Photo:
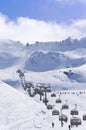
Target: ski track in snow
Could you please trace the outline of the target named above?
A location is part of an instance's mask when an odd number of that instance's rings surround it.
[[[54,108],[52,109],[58,109],[60,112],[62,104],[65,104],[65,101],[68,100],[69,110],[62,110],[62,113],[68,116],[68,122],[66,123],[64,123],[63,127],[61,127],[61,123],[59,120],[57,115],[55,116],[52,115],[52,110],[47,110],[45,105],[40,101],[39,100],[39,95],[34,96],[36,97],[30,98],[27,94],[23,94],[25,93],[18,91],[20,90],[15,90],[15,89],[1,82],[0,85],[0,96],[1,100],[3,98],[3,105],[1,101],[0,104],[0,111],[2,107],[3,109],[1,114],[0,114],[0,121],[4,121],[2,123],[2,125],[0,125],[0,130],[40,130],[48,130],[52,129],[57,130],[67,130],[69,125],[70,119],[72,117],[70,114],[70,110],[75,108],[75,104],[77,104],[77,108],[79,112],[79,115],[76,117],[80,117],[82,121],[82,125],[77,127],[75,126],[72,128],[70,129],[75,130],[86,130],[86,122],[82,120],[83,113],[84,114],[86,114],[86,92],[84,89],[83,91],[81,90],[71,91],[66,91],[54,92],[56,93],[56,97],[51,97],[51,93],[50,93],[47,95],[49,100],[49,104],[53,105]],[[12,111],[7,111],[9,108],[4,103],[7,103],[9,99],[9,102],[10,108],[11,106],[13,102],[13,98],[15,98],[14,104],[14,105],[18,105],[19,104],[15,104],[19,99],[22,104],[27,104],[27,105],[25,105],[28,110],[24,110],[25,108],[20,109],[20,112],[15,109],[12,113]],[[60,104],[55,103],[55,100],[59,98],[59,93],[62,93],[60,97],[62,101],[62,103]],[[55,126],[56,127],[52,128],[51,123],[54,122]],[[33,103],[33,106],[31,110],[29,109],[30,107],[31,104],[31,107]],[[7,97],[2,97],[5,95],[6,93],[6,96]],[[84,93],[80,94],[81,91],[83,92]],[[38,109],[36,105],[38,105],[39,109]],[[30,104],[28,107],[28,103],[30,103]],[[16,118],[17,116],[18,114],[18,119]],[[8,113],[5,113],[6,110]],[[13,120],[14,119],[13,123],[11,120]],[[9,98],[10,96],[11,98],[10,100]],[[4,105],[5,107],[4,109],[3,107]],[[7,114],[7,118],[5,118],[6,116]],[[3,94],[4,91],[5,93],[5,94]],[[66,93],[66,94],[63,93],[67,92]],[[75,92],[75,94],[72,93]],[[21,116],[21,117],[19,116],[20,114]],[[24,107],[23,105],[21,106]],[[29,114],[32,113],[34,114]],[[1,119],[2,118],[3,116],[3,119]],[[8,89],[8,93],[7,91]],[[9,96],[8,94],[9,92]],[[15,97],[16,95],[16,99]],[[35,108],[35,112],[34,110]],[[4,124],[5,122],[5,126]],[[2,96],[1,95],[2,93]],[[4,101],[5,99],[5,102]]]

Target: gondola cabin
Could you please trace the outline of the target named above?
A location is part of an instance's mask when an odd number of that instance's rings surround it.
[[[53,107],[52,105],[47,105],[47,109],[49,110],[54,108]]]
[[[63,104],[62,107],[62,109],[69,109],[69,105],[65,104]]]
[[[65,115],[63,114],[59,116],[59,121],[62,121],[67,122],[68,121],[68,117]]]
[[[58,103],[62,103],[62,100],[60,99],[56,99],[56,101],[54,102]]]
[[[70,113],[73,117],[73,115],[78,115],[79,114],[78,110],[74,109],[70,111]]]
[[[52,111],[52,115],[59,115],[59,110],[56,110],[56,109]]]
[[[44,95],[43,91],[39,91],[38,94],[44,96]]]
[[[43,96],[44,95],[43,91],[38,88],[34,88],[35,94],[38,94]]]
[[[84,115],[83,116],[83,120],[86,120],[86,114]]]
[[[70,123],[72,127],[73,126],[75,125],[76,126],[81,125],[81,119],[77,117],[74,117],[70,119]]]
[[[46,91],[47,92],[52,92],[51,88],[47,88]]]
[[[34,97],[35,96],[34,92],[33,94],[29,94],[30,97]]]
[[[56,95],[57,94],[53,93],[52,92],[51,97],[56,97]]]
[[[48,103],[48,99],[44,98],[43,101],[43,103],[47,104]]]

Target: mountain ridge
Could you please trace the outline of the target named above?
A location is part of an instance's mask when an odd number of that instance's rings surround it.
[[[50,82],[52,84],[51,82],[56,83],[52,86],[57,86],[58,89],[60,84],[64,84],[63,80],[64,78],[65,83],[65,87],[68,81],[70,85],[68,86],[72,86],[72,82],[74,82],[73,86],[74,86],[75,89],[75,85],[74,84],[78,83],[83,88],[85,85],[86,79],[83,66],[86,66],[86,54],[85,56],[86,48],[86,38],[80,39],[81,40],[73,39],[69,38],[60,42],[49,42],[45,43],[41,42],[37,42],[34,44],[25,43],[27,44],[25,45],[21,44],[23,43],[17,42],[11,42],[7,41],[7,44],[6,44],[6,40],[4,45],[0,43],[3,49],[0,49],[0,54],[3,54],[2,58],[1,60],[3,61],[1,65],[0,74],[1,72],[0,79],[2,80],[12,84],[13,81],[13,85],[16,83],[18,83],[19,78],[17,74],[16,73],[17,70],[20,69],[30,74],[30,76],[28,80],[30,80],[34,82],[41,82],[39,81],[45,82],[46,81],[45,78],[46,77],[49,83]],[[71,77],[67,77],[66,79],[64,72],[65,70],[68,74],[71,69],[74,75]],[[58,83],[56,80],[56,77],[58,77],[59,81],[59,85]],[[12,64],[8,61],[12,61],[13,59],[13,64]],[[39,78],[34,77],[38,75],[41,75],[37,77]],[[2,69],[4,65],[6,66],[4,67],[6,68]],[[56,72],[60,72],[61,70],[61,74]],[[8,45],[9,42],[9,46],[7,47],[6,45]],[[5,58],[8,56],[8,59]],[[7,61],[8,67],[6,64]],[[53,73],[55,73],[54,77],[53,74]],[[78,73],[80,70],[80,74]],[[6,55],[4,55],[5,52]],[[14,58],[14,59],[12,58],[13,56]],[[48,72],[50,71],[51,73]],[[84,76],[84,81],[83,79]],[[51,80],[48,79],[50,78]],[[61,82],[62,80],[62,83],[60,83]],[[34,72],[34,76],[33,74]],[[77,77],[78,75],[78,79]],[[81,81],[80,79],[81,77]]]

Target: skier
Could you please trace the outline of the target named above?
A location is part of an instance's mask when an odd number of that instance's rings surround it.
[[[61,121],[61,127],[63,127],[63,121]]]
[[[71,130],[71,126],[69,124],[68,126],[69,130]]]
[[[54,123],[52,121],[52,128],[54,128]]]

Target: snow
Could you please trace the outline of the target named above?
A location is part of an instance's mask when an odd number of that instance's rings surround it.
[[[0,61],[1,61],[0,65],[0,69],[4,69],[12,66],[17,64],[17,61],[18,63],[20,58],[12,55],[12,54],[4,52],[3,52],[1,53],[0,54]]]
[[[70,129],[77,130],[86,130],[86,121],[83,121],[82,118],[83,114],[86,114],[86,71],[85,73],[86,67],[86,38],[80,39],[81,40],[73,39],[69,38],[60,42],[46,42],[48,43],[40,42],[36,42],[36,43],[32,45],[24,46],[22,43],[9,40],[6,40],[0,41],[0,96],[0,130],[41,130],[52,130],[50,129],[59,130],[67,130],[70,123],[70,120],[72,116],[70,114],[70,110],[74,108],[76,103],[78,111],[79,109],[79,113],[78,117],[80,117],[82,121],[82,125],[78,127],[75,126]],[[33,83],[34,87],[39,83],[43,83],[48,84],[51,86],[52,91],[56,93],[56,97],[51,98],[51,93],[48,93],[49,104],[52,104],[54,108],[52,109],[57,109],[61,111],[62,104],[64,104],[66,99],[67,100],[68,100],[69,109],[68,110],[64,110],[61,112],[68,116],[68,122],[63,124],[65,125],[63,127],[61,127],[61,123],[58,118],[58,116],[52,116],[52,110],[47,110],[45,104],[44,105],[42,101],[39,101],[39,95],[34,96],[36,97],[31,98],[21,87],[21,82],[19,78],[19,74],[15,72],[19,69],[23,72],[25,72],[25,79],[27,82],[29,81]],[[63,93],[61,95],[62,103],[60,104],[56,104],[55,101],[59,97],[59,93]],[[53,129],[51,123],[54,122],[55,126]],[[7,85],[6,83],[10,84],[11,85]],[[18,89],[13,88],[14,86]]]
[[[46,83],[50,83],[53,89],[82,89],[86,87],[86,74],[84,70],[86,69],[86,58],[85,51],[86,53],[85,41],[86,39],[77,40],[73,40],[70,38],[69,38],[65,40],[58,43],[59,42],[38,43],[40,42],[34,43],[36,44],[25,46],[21,44],[23,43],[11,41],[0,41],[0,52],[1,56],[0,73],[0,80],[2,80],[7,83],[8,83],[13,86],[19,86],[18,82],[19,78],[17,73],[15,72],[19,69],[26,72],[26,78],[28,78],[28,80],[33,82],[34,84],[37,83],[41,82]],[[68,76],[64,74],[64,71],[69,72],[67,71],[72,70],[73,74],[73,75],[68,77]],[[65,51],[63,50],[64,48],[65,50]]]
[[[31,127],[32,129],[34,121],[39,119],[41,120],[40,114],[38,113],[42,113],[41,111],[45,108],[43,104],[43,107],[40,102],[40,104],[32,99],[27,95],[24,94],[8,85],[2,82],[0,82],[0,130],[7,130],[5,129],[14,130],[18,130],[18,126],[19,128],[19,129],[23,130],[25,126],[25,130],[26,129]]]
[[[6,52],[11,53],[15,55],[19,55],[19,52],[20,54],[22,47],[23,49],[23,44],[22,43],[18,41],[6,40],[0,40],[0,52]]]
[[[54,106],[53,110],[56,109],[61,110],[61,106],[65,103],[65,100],[68,100],[69,110],[62,110],[62,113],[68,116],[68,122],[63,124],[65,125],[62,127],[61,128],[61,123],[58,119],[58,115],[54,116],[52,114],[52,110],[47,110],[45,105],[40,101],[39,102],[39,97],[37,94],[35,98],[31,98],[25,93],[15,89],[8,85],[2,82],[0,82],[0,120],[0,130],[29,130],[27,129],[34,130],[40,130],[38,129],[45,130],[43,129],[48,130],[53,129],[51,125],[53,121],[55,125],[54,130],[58,129],[61,130],[65,129],[64,130],[68,129],[68,126],[70,122],[71,117],[73,117],[70,114],[70,110],[75,108],[75,104],[77,104],[77,108],[79,112],[79,115],[76,117],[80,117],[82,121],[82,125],[77,127],[75,126],[71,129],[76,130],[85,130],[86,128],[86,123],[82,119],[83,114],[86,114],[86,103],[85,105],[86,99],[86,92],[85,90],[67,91],[60,91],[54,92],[56,93],[56,97],[50,97],[51,93],[48,94],[49,104],[51,104]],[[57,104],[56,105],[55,100],[58,99],[59,95],[60,92],[62,92],[61,96],[60,97],[62,101],[62,103],[61,104]],[[67,92],[66,93],[66,94],[63,93]],[[72,93],[75,92],[75,94]],[[79,93],[82,92],[82,94]]]
[[[83,58],[81,57],[85,58],[86,56],[86,49],[84,48],[79,48],[73,51],[68,51],[64,52],[65,55],[71,58]]]

